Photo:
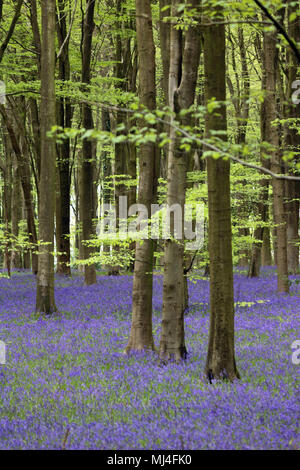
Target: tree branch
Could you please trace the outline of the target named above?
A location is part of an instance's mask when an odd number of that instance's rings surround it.
[[[273,173],[272,171],[265,168],[242,160],[229,154],[228,152],[224,151],[209,143],[197,137],[191,135],[184,130],[173,124],[164,121],[175,128],[175,130],[179,132],[191,140],[195,141],[218,153],[235,162],[247,167],[257,170],[261,172],[269,175],[276,179],[294,181],[300,181],[300,177],[286,175]]]
[[[70,23],[69,30],[66,37],[65,38],[63,42],[57,55],[56,60],[58,60],[58,59],[62,53],[63,50],[68,40],[69,40],[72,28],[75,16],[77,5],[78,0],[75,0],[74,10],[73,11]]]
[[[300,64],[300,52],[297,46],[294,41],[290,38],[284,27],[277,21],[263,4],[258,0],[254,0],[254,1],[265,14],[272,22],[275,26],[279,32],[287,41],[296,56],[297,59]]]
[[[18,3],[16,7],[15,13],[6,37],[0,48],[0,62],[1,62],[5,51],[13,34],[16,24],[20,16],[21,9],[23,2],[23,0],[18,0]]]
[[[168,125],[173,127],[176,131],[180,133],[189,139],[199,144],[203,145],[212,150],[235,162],[268,175],[276,179],[291,181],[300,181],[300,177],[274,173],[266,168],[244,161],[238,158],[233,156],[227,152],[222,150],[198,137],[192,135],[183,129],[170,122],[156,116],[157,121]],[[99,106],[104,109],[107,109],[115,111],[121,111],[132,114],[136,113],[136,111],[131,109],[126,108],[122,108],[118,106],[114,105],[108,105],[103,103],[79,99],[80,103],[85,103],[91,105],[95,105]],[[23,92],[11,93],[16,94],[31,92],[24,90]]]

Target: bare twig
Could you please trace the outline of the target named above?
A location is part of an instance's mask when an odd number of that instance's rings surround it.
[[[196,257],[199,250],[196,250],[194,254],[189,267],[184,269],[184,275],[188,274],[189,272],[192,268]]]

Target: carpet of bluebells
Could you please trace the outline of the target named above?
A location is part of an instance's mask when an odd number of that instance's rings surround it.
[[[5,341],[7,349],[6,365],[0,365],[0,449],[85,449],[190,449],[300,449],[299,423],[300,413],[299,366],[293,365],[291,344],[299,338],[300,276],[291,277],[291,295],[277,295],[276,290],[276,278],[272,269],[265,269],[260,279],[250,280],[241,271],[235,275],[236,327],[236,357],[241,380],[234,383],[215,382],[208,384],[203,375],[208,339],[209,317],[209,284],[207,280],[199,280],[189,283],[190,307],[186,317],[186,341],[189,353],[187,361],[179,365],[174,363],[162,367],[154,353],[124,356],[123,352],[127,342],[130,324],[132,276],[112,277],[98,276],[96,286],[84,287],[81,276],[75,275],[70,279],[56,278],[56,300],[59,311],[51,319],[34,314],[35,298],[35,277],[27,272],[14,272],[11,279],[0,278],[0,340]],[[159,341],[162,301],[162,280],[160,276],[154,276],[154,333],[157,346]]]

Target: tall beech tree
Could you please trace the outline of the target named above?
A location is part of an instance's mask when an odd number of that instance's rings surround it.
[[[36,305],[36,311],[48,314],[53,313],[56,309],[54,294],[54,223],[55,201],[55,165],[56,157],[55,140],[48,133],[56,123],[55,78],[55,0],[42,0],[41,4],[42,12],[42,33],[41,56],[41,167],[39,187],[39,248]]]
[[[115,40],[115,58],[114,75],[117,80],[116,88],[120,93],[120,105],[115,114],[115,127],[123,126],[123,130],[115,130],[118,135],[125,135],[132,124],[129,121],[127,112],[122,109],[125,97],[127,93],[136,93],[137,63],[137,50],[135,36],[135,25],[131,17],[126,14],[128,5],[126,0],[115,0],[116,21]],[[130,142],[124,141],[115,144],[114,172],[114,186],[116,217],[116,225],[118,229],[122,222],[121,218],[122,214],[119,213],[119,205],[120,197],[127,197],[128,207],[136,203],[136,187],[126,185],[127,176],[128,174],[129,182],[136,179],[136,169],[137,165],[136,160],[136,146]],[[121,265],[115,265],[110,267],[108,273],[112,275],[116,275],[120,274]],[[113,252],[117,254],[119,250],[117,246],[113,248]]]
[[[288,268],[289,272],[295,274],[299,271],[299,221],[300,199],[300,182],[294,181],[285,182],[286,206],[287,228],[287,246]],[[298,62],[296,57],[290,49],[287,54],[287,61],[288,65],[287,74],[286,99],[287,103],[285,107],[285,118],[296,120],[299,116],[299,105],[293,103],[291,99],[293,91],[293,84],[297,79]],[[289,0],[287,8],[288,18],[288,33],[293,40],[300,43],[300,16],[292,19],[292,15],[297,13],[298,4]],[[288,126],[285,126],[285,144],[288,150],[292,152],[296,152],[295,161],[299,160],[299,156],[300,136],[297,128],[290,129]],[[294,174],[294,171],[289,173]]]
[[[22,267],[22,256],[21,252],[20,247],[16,246],[16,241],[18,237],[19,233],[19,224],[22,218],[22,189],[21,184],[20,173],[19,169],[15,155],[14,154],[13,163],[13,177],[12,200],[12,229],[11,227],[13,238],[13,248],[11,260],[12,268],[18,269]]]
[[[266,86],[265,109],[266,116],[265,133],[266,140],[271,146],[271,169],[273,173],[280,174],[284,173],[284,167],[280,150],[279,130],[277,125],[273,125],[277,117],[276,98],[276,82],[278,58],[277,41],[277,32],[264,32],[264,49],[266,69]],[[277,287],[279,292],[289,292],[288,268],[287,257],[287,233],[285,207],[285,184],[283,180],[274,177],[272,181],[273,189],[273,205],[276,240],[276,259],[278,278],[278,283]]]
[[[3,172],[4,181],[3,196],[3,209],[5,224],[5,231],[4,231],[6,239],[4,254],[4,267],[7,271],[8,276],[11,277],[11,224],[12,212],[11,208],[12,196],[12,162],[13,154],[12,150],[11,143],[7,135],[3,135],[4,140],[6,157],[5,162],[1,162],[1,168]]]
[[[94,199],[95,193],[93,189],[94,179],[93,143],[92,139],[84,139],[82,146],[82,157],[79,189],[80,195],[80,205],[81,239],[83,250],[83,258],[87,261],[93,249],[85,243],[94,235],[93,221],[95,200]],[[86,89],[90,83],[91,75],[92,42],[94,27],[95,0],[87,0],[85,13],[83,21],[82,52],[82,82]],[[84,128],[88,130],[94,128],[92,108],[87,102],[82,102],[82,123]],[[88,263],[84,265],[84,278],[86,286],[96,283],[96,269],[94,264]]]
[[[129,341],[126,349],[126,353],[133,350],[154,349],[154,345],[152,333],[152,286],[153,254],[154,248],[152,239],[147,239],[140,243],[136,242],[135,255],[133,289],[132,323]],[[141,105],[150,110],[156,109],[155,56],[155,49],[152,24],[151,4],[150,0],[136,0],[136,20],[137,40],[139,63],[139,79],[140,101]],[[155,143],[148,142],[141,146],[139,158],[139,184],[138,203],[146,206],[149,214],[151,213],[151,204],[155,203],[157,188],[157,176],[158,150]]]
[[[263,250],[265,229],[268,228],[262,224],[267,223],[268,219],[269,182],[267,178],[262,178],[260,182],[260,189],[259,200],[257,206],[258,212],[261,219],[261,224],[255,229],[254,233],[255,243],[253,244],[252,253],[249,269],[248,276],[252,278],[258,277],[260,274],[260,269],[263,262]],[[262,101],[260,111],[260,132],[261,142],[266,142],[266,115],[265,100]],[[261,87],[263,93],[266,88],[266,64],[264,47],[262,47],[260,41],[260,56],[262,64],[262,74]],[[265,157],[263,149],[261,152],[261,165],[269,169],[270,169],[270,161]],[[270,262],[266,265],[272,264]]]
[[[250,86],[250,76],[248,66],[243,29],[239,26],[237,34],[237,42],[240,55],[241,73],[239,74],[237,70],[236,49],[232,44],[231,54],[232,56],[232,65],[235,77],[236,93],[229,74],[227,74],[227,83],[232,99],[235,111],[236,123],[236,134],[235,139],[237,144],[244,145],[246,144],[246,140],[250,105],[249,106]],[[247,218],[247,207],[245,207],[245,202],[242,195],[238,195],[238,199],[240,200],[239,213],[242,220]],[[241,266],[247,266],[248,264],[249,250],[242,249],[240,253],[240,258],[238,264]],[[241,227],[239,230],[239,237],[249,236],[250,232],[249,227]],[[229,39],[233,44],[232,36],[233,35],[229,34]]]
[[[208,202],[209,214],[209,248],[210,270],[210,318],[209,341],[205,372],[209,380],[216,379],[226,379],[233,380],[240,377],[235,363],[234,346],[234,302],[233,279],[232,242],[230,188],[230,162],[221,157],[216,159],[210,156],[207,161]],[[227,126],[226,105],[225,107],[226,93],[225,28],[223,21],[222,7],[215,7],[215,15],[211,25],[204,28],[205,95],[207,104],[214,98],[221,104],[216,113],[207,113],[205,127],[206,138],[210,138],[212,131],[223,131],[222,138],[226,139]]]
[[[56,241],[58,254],[57,257],[57,272],[66,275],[71,275],[70,262],[70,185],[71,181],[70,168],[70,139],[66,138],[62,143],[57,145],[57,170],[58,174],[57,183],[56,212]],[[59,49],[61,52],[58,59],[59,65],[59,79],[65,82],[70,80],[69,38],[66,18],[67,4],[66,0],[59,0],[57,11],[57,33]],[[70,128],[72,121],[72,111],[70,99],[67,97],[60,99],[57,105],[57,121],[58,125],[64,128]]]
[[[177,360],[185,358],[186,354],[184,331],[185,292],[184,283],[184,212],[186,185],[186,174],[191,153],[181,149],[174,127],[171,124],[169,135],[170,142],[168,146],[167,175],[167,204],[170,209],[176,206],[181,209],[181,234],[175,234],[175,214],[171,210],[170,231],[170,237],[165,242],[164,263],[163,298],[162,325],[159,352],[161,359],[166,360],[173,358]],[[190,108],[194,102],[198,71],[200,52],[200,33],[196,15],[200,13],[199,9],[201,2],[197,0],[191,1],[188,8],[196,9],[195,23],[189,25],[183,39],[183,31],[175,24],[178,17],[179,0],[172,0],[171,15],[175,23],[170,29],[170,57],[168,90],[169,106],[183,124],[187,124],[185,119],[180,118],[179,114],[181,110]]]

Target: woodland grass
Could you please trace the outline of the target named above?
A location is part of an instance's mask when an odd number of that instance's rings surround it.
[[[203,375],[207,346],[209,321],[208,312],[209,286],[207,280],[198,280],[189,284],[191,308],[186,316],[186,339],[189,356],[185,363],[162,366],[154,353],[123,356],[130,326],[132,276],[113,277],[99,276],[95,286],[84,287],[80,275],[66,279],[56,277],[56,299],[59,310],[51,319],[34,314],[35,278],[27,272],[13,273],[12,279],[0,279],[0,339],[7,343],[7,364],[0,367],[0,449],[60,449],[68,428],[69,432],[66,448],[73,449],[290,449],[300,448],[299,429],[300,408],[299,377],[299,366],[291,364],[292,342],[299,337],[300,290],[297,275],[292,278],[292,292],[290,296],[276,294],[276,279],[272,270],[267,268],[259,280],[249,280],[240,274],[235,275],[236,306],[236,357],[242,379],[232,384],[216,382],[208,384]],[[154,333],[156,346],[159,342],[162,293],[162,279],[156,276],[154,283]]]

